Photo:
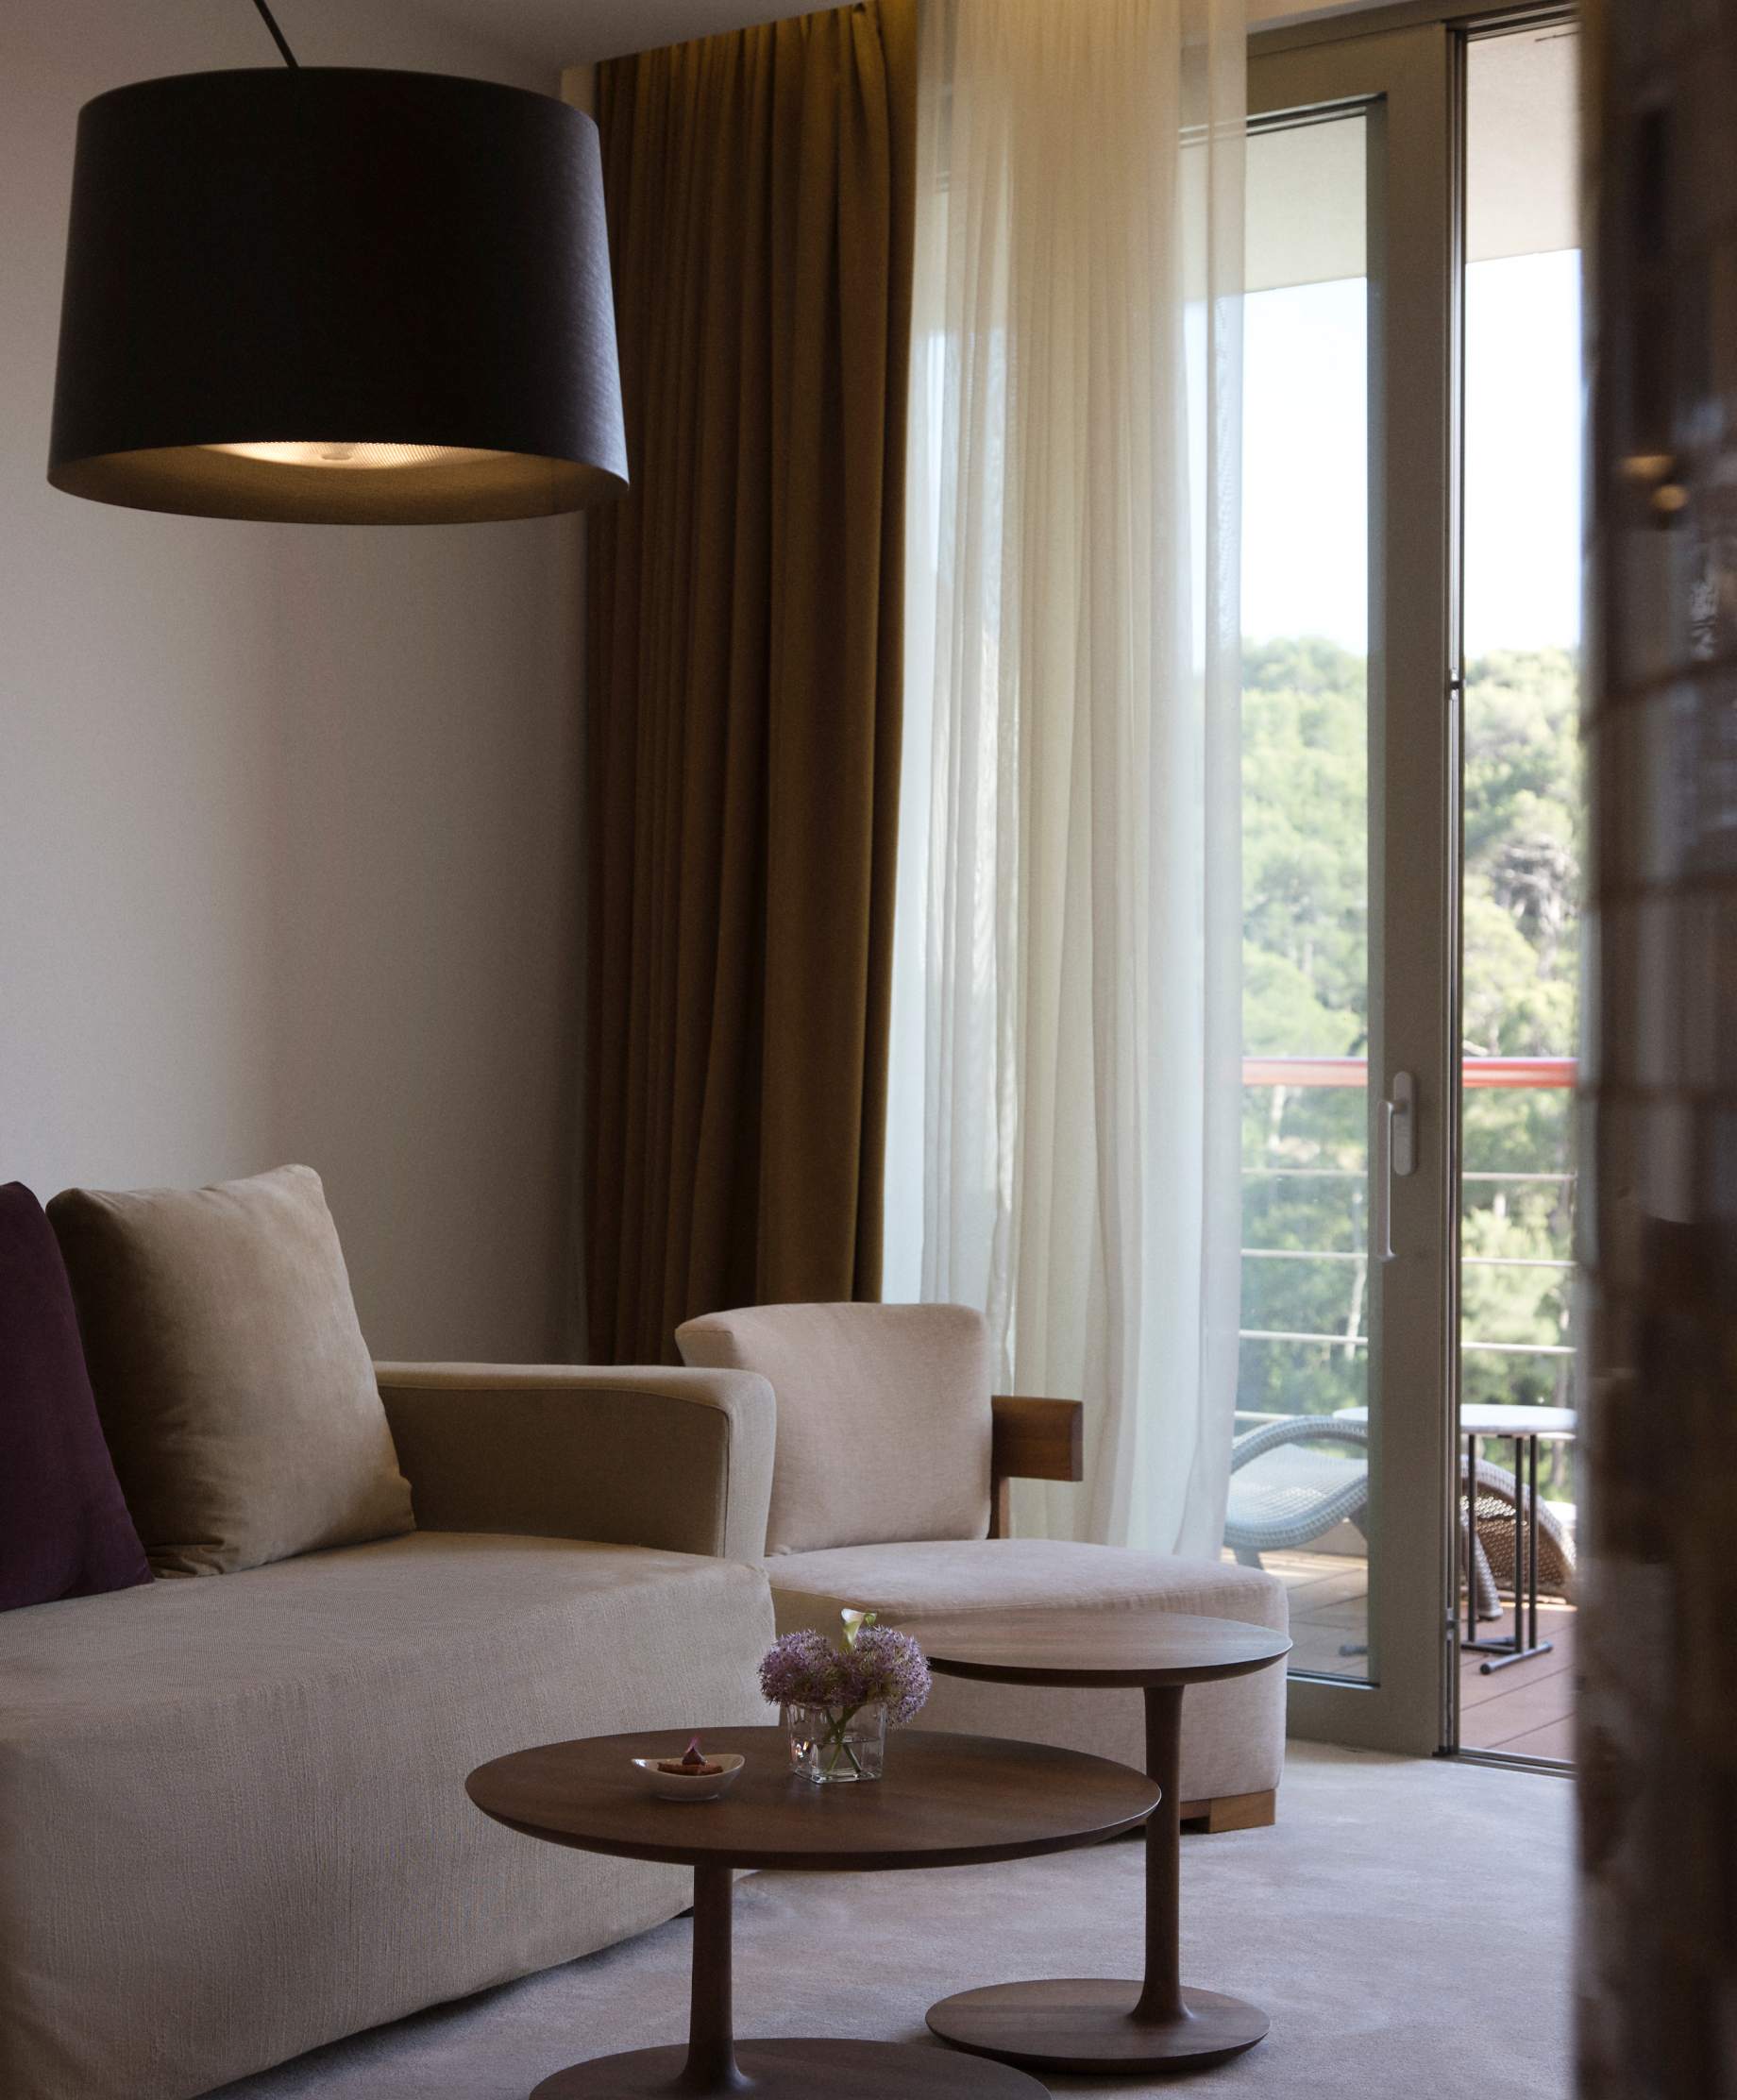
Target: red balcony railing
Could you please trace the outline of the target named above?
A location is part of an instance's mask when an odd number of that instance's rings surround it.
[[[1369,1069],[1366,1058],[1245,1057],[1241,1076],[1244,1087],[1360,1088],[1368,1085]],[[1577,1058],[1508,1058],[1471,1056],[1462,1059],[1462,1084],[1468,1089],[1572,1089],[1577,1082]],[[1242,1340],[1323,1345],[1348,1351],[1368,1347],[1368,1337],[1354,1331],[1339,1334],[1245,1329],[1240,1331]],[[1244,1247],[1244,1260],[1329,1262],[1367,1266],[1367,1250],[1264,1249]],[[1244,1167],[1244,1177],[1363,1181],[1363,1168]],[[1465,1338],[1462,1348],[1482,1353],[1564,1358],[1574,1355],[1570,1345],[1502,1342]],[[1465,1256],[1466,1266],[1570,1270],[1573,1262],[1551,1256]],[[1464,1182],[1573,1183],[1573,1172],[1467,1171],[1460,1177]]]
[[[1244,1086],[1283,1086],[1302,1088],[1356,1088],[1368,1083],[1368,1060],[1360,1058],[1286,1057],[1244,1057],[1241,1076]],[[1525,1058],[1466,1057],[1462,1061],[1462,1085],[1475,1089],[1572,1089],[1577,1081],[1577,1058]]]

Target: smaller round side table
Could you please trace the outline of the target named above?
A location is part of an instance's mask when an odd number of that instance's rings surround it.
[[[1127,2075],[1204,2068],[1236,2056],[1262,2039],[1270,2026],[1265,2011],[1243,2000],[1180,1983],[1180,1824],[1179,1742],[1184,1687],[1243,1675],[1279,1663],[1291,1648],[1287,1635],[1251,1624],[1143,1609],[1098,1611],[1056,1609],[902,1620],[936,1672],[1033,1685],[1142,1689],[1145,1706],[1148,1774],[1160,1789],[1160,1804],[1146,1824],[1145,1973],[1143,1980],[1045,1979],[987,1986],[940,2000],[927,2014],[931,2031],[961,2049],[1037,2072]]]

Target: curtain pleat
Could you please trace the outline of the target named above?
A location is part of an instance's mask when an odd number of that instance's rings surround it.
[[[734,1304],[877,1296],[901,718],[902,540],[916,114],[916,0],[865,3],[640,55],[599,67],[599,98],[632,486],[624,504],[592,516],[589,537],[587,999],[584,1232],[591,1353],[596,1361],[666,1361],[682,1319]]]

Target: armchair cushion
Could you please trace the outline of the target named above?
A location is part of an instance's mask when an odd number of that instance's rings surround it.
[[[1227,1563],[1195,1561],[1071,1541],[1013,1538],[877,1545],[790,1556],[767,1563],[780,1634],[809,1625],[835,1634],[842,1607],[875,1608],[885,1623],[907,1626],[920,1643],[924,1619],[1054,1607],[1116,1612],[1138,1606],[1244,1621],[1283,1631],[1288,1625],[1288,1595],[1277,1576]],[[1144,1718],[1139,1692],[1021,1686],[937,1675],[931,1697],[916,1725],[1056,1744],[1145,1768]],[[1265,1793],[1278,1785],[1284,1752],[1286,1673],[1276,1667],[1241,1679],[1190,1687],[1183,1705],[1182,1793],[1192,1804]]]
[[[148,1556],[160,1574],[238,1572],[303,1552],[401,1533],[413,1528],[409,1488],[400,1473],[321,1181],[311,1168],[294,1167],[196,1191],[64,1192],[47,1207],[70,1276],[96,1402],[115,1466]]]
[[[1281,1627],[1286,1624],[1284,1586],[1275,1576],[1225,1562],[1197,1561],[1068,1540],[1012,1538],[971,1542],[924,1541],[808,1552],[767,1563],[781,1630],[825,1621],[797,1616],[808,1609],[832,1614],[846,1605],[875,1608],[887,1623],[1049,1608],[1114,1610],[1140,1604]]]
[[[759,1372],[768,1380],[776,1398],[776,1447],[766,1547],[769,1555],[896,1540],[983,1539],[990,1516],[991,1373],[987,1331],[980,1314],[964,1307],[931,1305],[812,1304],[750,1308],[707,1315],[681,1326],[675,1337],[688,1364]]]

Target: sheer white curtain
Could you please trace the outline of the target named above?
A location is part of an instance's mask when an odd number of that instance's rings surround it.
[[[1088,1427],[1085,1488],[1023,1489],[1018,1529],[1207,1555],[1221,1534],[1236,1380],[1239,1250],[1240,972],[1238,532],[1245,49],[1242,0],[926,0],[923,29],[908,574],[906,759],[888,1189],[888,1293],[977,1304],[989,1315],[1004,1390],[1084,1397]]]

